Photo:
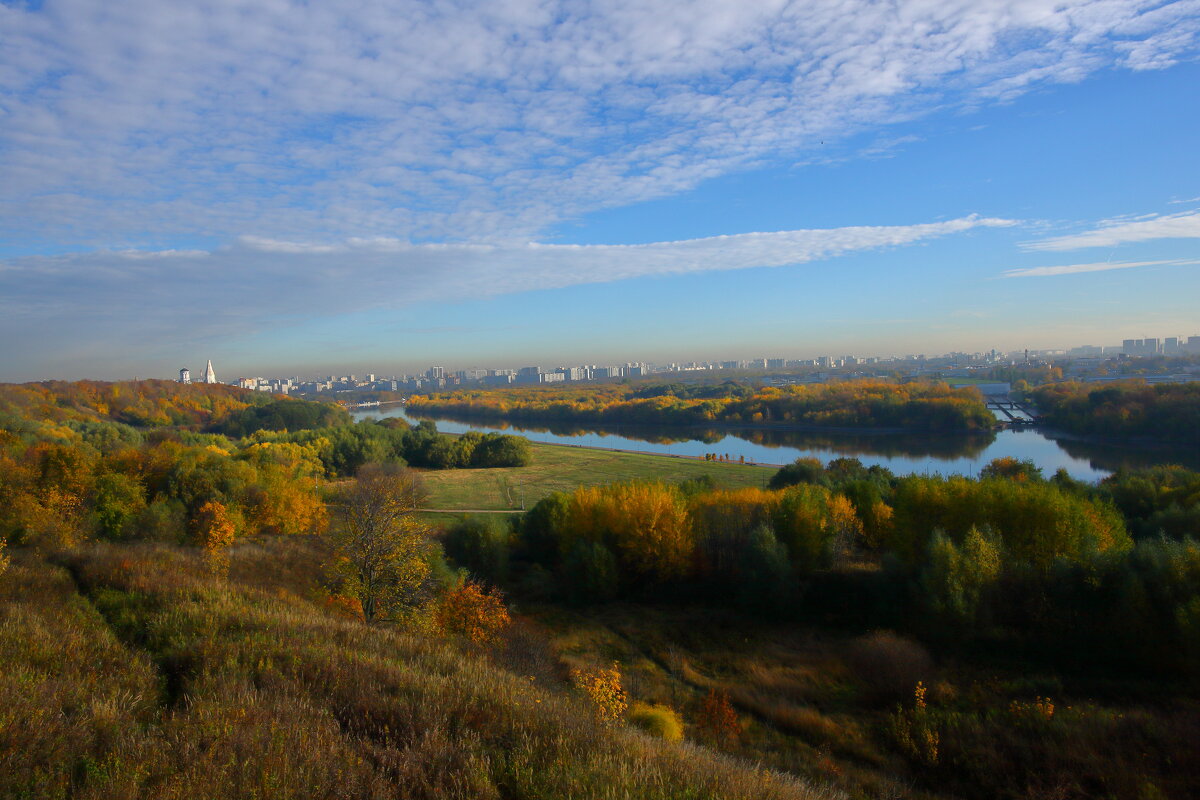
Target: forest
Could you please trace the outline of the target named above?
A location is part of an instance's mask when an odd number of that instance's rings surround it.
[[[977,389],[952,389],[942,382],[891,383],[872,379],[843,382],[754,389],[732,382],[713,387],[672,384],[638,386],[630,385],[605,385],[581,387],[538,387],[463,391],[410,397],[409,408],[414,414],[442,414],[499,420],[615,424],[650,424],[703,426],[723,425],[870,428],[883,428],[949,432],[989,431],[996,424]]]
[[[1125,437],[1142,437],[1200,444],[1200,383],[1168,384],[1148,384],[1142,380],[1123,380],[1096,385],[1073,382],[1046,384],[1032,391],[1032,395],[1047,425],[1072,433]]]
[[[441,435],[429,421],[412,428],[400,420],[351,424],[348,413],[334,405],[272,397],[218,385],[182,385],[161,381],[136,383],[57,383],[0,386],[0,537],[19,544],[44,540],[68,544],[89,539],[184,541],[205,507],[217,508],[239,536],[264,533],[285,534],[320,532],[328,522],[324,488],[328,482],[352,477],[366,463],[383,463],[441,469],[513,466],[529,462],[528,441],[514,436],[470,434],[460,437]]]

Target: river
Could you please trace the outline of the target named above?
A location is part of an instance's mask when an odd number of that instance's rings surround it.
[[[743,429],[715,431],[659,426],[628,426],[605,428],[598,426],[485,423],[475,420],[430,417],[444,433],[464,433],[468,431],[513,433],[537,442],[696,457],[711,453],[756,463],[782,465],[801,457],[815,457],[824,462],[840,457],[856,457],[868,466],[879,464],[898,474],[976,475],[991,460],[1002,457],[1032,460],[1048,477],[1062,467],[1076,479],[1095,482],[1122,466],[1146,466],[1162,463],[1178,463],[1200,470],[1200,454],[1193,448],[1125,444],[1070,437],[1023,427],[972,435],[806,431],[786,431],[778,429]],[[400,417],[415,423],[400,404],[353,411],[354,419]]]

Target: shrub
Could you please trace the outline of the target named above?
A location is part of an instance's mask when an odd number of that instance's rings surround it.
[[[853,675],[872,700],[889,700],[899,698],[912,691],[913,686],[930,678],[933,673],[933,663],[927,651],[919,643],[889,631],[878,631],[853,641],[845,653],[845,660]]]
[[[750,609],[765,610],[777,609],[791,598],[793,591],[793,575],[786,550],[778,541],[768,526],[761,525],[750,533],[741,555],[737,598],[740,604]]]
[[[1035,482],[1043,480],[1042,470],[1030,459],[1019,460],[1013,457],[1001,457],[992,460],[982,469],[979,476],[981,480],[995,478],[1011,480],[1017,482]]]
[[[741,726],[737,713],[730,700],[727,690],[714,688],[709,690],[701,706],[696,723],[697,729],[707,738],[720,744],[729,745],[734,744],[741,734]]]
[[[614,662],[610,668],[575,669],[571,671],[572,682],[591,702],[596,719],[603,724],[613,724],[623,716],[627,707],[627,697],[621,685],[621,677],[618,664]]]
[[[470,459],[470,467],[519,467],[528,465],[532,460],[532,453],[528,440],[522,437],[493,433],[484,434],[474,447]]]
[[[634,703],[629,712],[629,719],[636,726],[653,736],[670,741],[680,741],[683,737],[683,725],[676,712],[668,706],[660,704],[649,705],[642,703]]]
[[[578,604],[610,601],[616,597],[619,587],[619,575],[616,559],[602,543],[581,540],[576,542],[564,560],[562,568],[563,593],[568,601]]]
[[[192,521],[192,530],[195,543],[200,546],[203,551],[206,562],[214,573],[222,574],[228,570],[228,549],[233,543],[235,535],[235,525],[230,519],[224,505],[213,500],[203,504]]]
[[[921,582],[925,603],[936,616],[956,627],[977,622],[984,594],[998,581],[1001,569],[1001,555],[999,547],[993,538],[984,534],[972,527],[960,548],[939,531],[935,531],[929,550],[929,555],[921,576]]]
[[[809,457],[807,458],[799,458],[792,463],[783,467],[772,476],[768,485],[769,489],[780,489],[799,484],[819,484],[825,481],[825,471],[820,460]]]
[[[509,536],[508,526],[491,515],[487,518],[469,517],[454,523],[445,534],[443,545],[446,555],[456,564],[467,569],[474,576],[496,585],[503,584],[508,578]]]
[[[498,590],[484,588],[472,581],[465,581],[459,586],[449,590],[440,598],[435,618],[438,628],[447,633],[461,636],[476,644],[492,644],[499,640],[500,634],[510,623],[510,617]]]
[[[941,737],[926,703],[926,689],[922,682],[917,682],[913,693],[914,699],[911,709],[899,706],[888,720],[888,731],[896,745],[907,757],[916,762],[928,766],[935,766],[939,763]]]
[[[565,531],[570,511],[571,495],[561,492],[555,492],[541,499],[524,515],[521,525],[520,550],[522,556],[534,562],[546,565],[554,565],[563,554],[560,549],[560,541],[565,540]]]

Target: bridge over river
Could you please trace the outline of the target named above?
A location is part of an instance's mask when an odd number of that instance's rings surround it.
[[[994,396],[986,397],[988,409],[998,413],[998,417],[1004,420],[1010,425],[1035,425],[1039,414],[1029,405],[1025,403],[1001,398]]]

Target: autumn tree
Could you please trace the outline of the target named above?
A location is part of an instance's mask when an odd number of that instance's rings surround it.
[[[224,505],[215,501],[208,501],[202,505],[193,519],[191,527],[194,540],[202,549],[205,561],[213,573],[222,574],[228,570],[228,549],[234,542],[236,528]]]
[[[361,467],[353,484],[339,497],[337,521],[332,533],[335,555],[332,570],[343,594],[360,599],[365,618],[369,621],[379,618],[395,606],[415,603],[430,572],[427,556],[429,547],[428,530],[415,517],[415,511],[423,506],[427,493],[418,474],[411,470],[390,465],[373,464]]]
[[[714,688],[709,690],[701,706],[696,722],[696,726],[703,736],[726,746],[734,744],[741,735],[741,725],[736,711],[726,690]]]
[[[487,589],[475,582],[468,580],[449,590],[440,598],[435,617],[438,628],[447,633],[461,636],[476,644],[492,644],[498,641],[501,633],[510,623],[510,617],[500,592],[494,589]]]

